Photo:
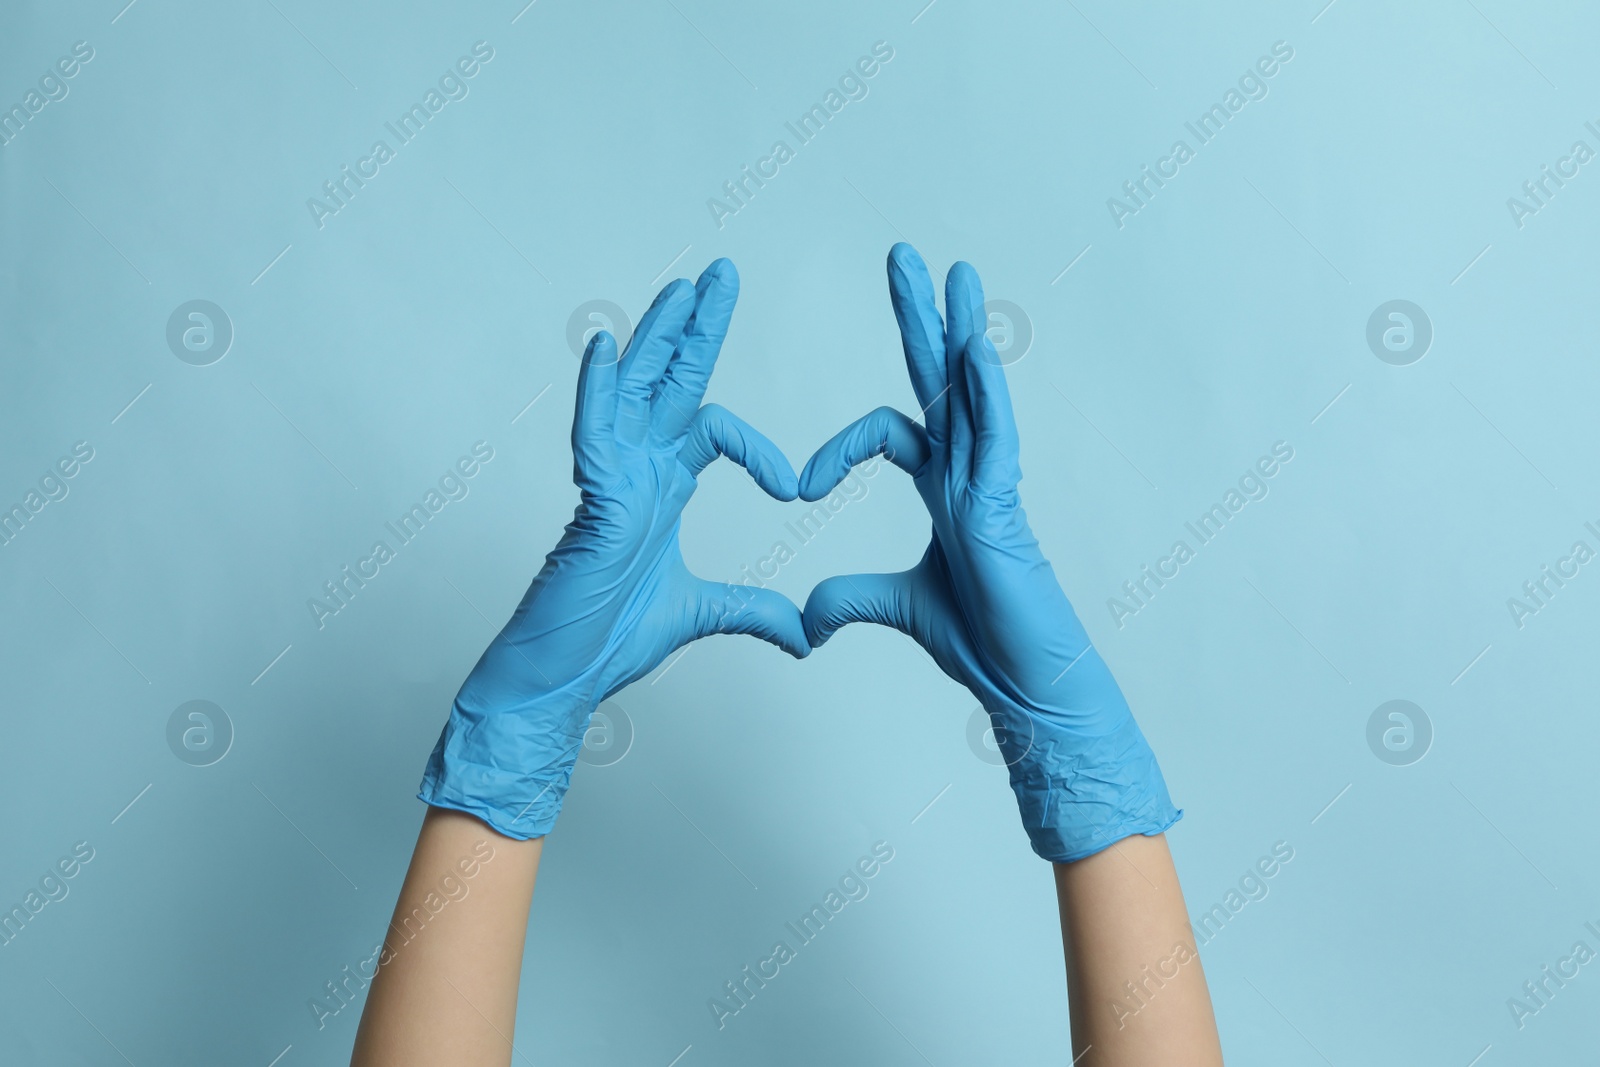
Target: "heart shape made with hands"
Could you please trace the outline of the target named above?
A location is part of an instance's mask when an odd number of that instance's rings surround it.
[[[1036,852],[1061,861],[1089,856],[1131,832],[1158,833],[1180,817],[1117,684],[1090,642],[1028,524],[1019,496],[1018,434],[1002,366],[989,340],[981,281],[972,266],[958,261],[947,274],[942,316],[926,264],[902,242],[888,256],[889,290],[923,424],[892,408],[877,407],[819,447],[799,475],[775,444],[724,407],[702,402],[737,300],[739,280],[731,261],[718,259],[692,284],[678,279],[661,290],[619,357],[611,334],[597,331],[582,357],[572,438],[579,507],[519,606],[464,683],[426,770],[420,799],[475,814],[508,837],[540,837],[554,824],[593,710],[607,697],[648,673],[679,647],[710,634],[743,633],[763,639],[802,659],[852,621],[892,626],[911,637],[987,708]],[[769,588],[706,581],[687,570],[679,545],[680,517],[703,470],[720,454],[744,468],[761,489],[780,501],[823,499],[859,464],[880,455],[911,476],[932,521],[932,537],[918,564],[901,573],[830,576],[812,591],[803,610]]]

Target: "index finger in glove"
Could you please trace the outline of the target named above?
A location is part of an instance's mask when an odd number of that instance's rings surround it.
[[[885,406],[878,408],[846,427],[818,449],[805,466],[800,479],[800,497],[806,500],[817,500],[826,495],[846,477],[854,466],[874,456],[884,455],[894,464],[914,476],[930,458],[929,435],[908,417],[895,409]]]
[[[706,404],[696,413],[678,459],[696,477],[719,455],[725,456],[746,470],[761,488],[776,499],[787,501],[795,499],[798,489],[798,479],[788,459],[775,444],[744,421],[717,404]]]

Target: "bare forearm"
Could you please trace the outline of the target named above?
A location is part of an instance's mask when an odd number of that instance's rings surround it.
[[[1078,1067],[1220,1067],[1222,1059],[1210,997],[1165,836],[1134,835],[1087,859],[1054,865],[1066,960],[1074,1057]]]
[[[464,1067],[497,1067],[511,1063],[517,992],[528,918],[543,840],[519,841],[502,836],[471,815],[429,807],[402,889],[356,1038],[351,1067],[407,1067],[447,1063]]]

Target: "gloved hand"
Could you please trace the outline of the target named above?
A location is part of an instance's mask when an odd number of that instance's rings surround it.
[[[1002,367],[989,341],[981,282],[969,264],[957,262],[946,277],[945,320],[940,319],[929,274],[918,253],[902,242],[892,249],[888,261],[890,289],[915,394],[926,415],[925,428],[892,408],[879,408],[836,435],[813,455],[799,478],[801,499],[823,498],[859,463],[880,453],[911,475],[932,519],[932,541],[919,564],[906,572],[832,577],[816,586],[802,615],[810,643],[818,648],[843,624],[868,621],[895,628],[914,638],[950,676],[967,686],[988,711],[1034,851],[1049,861],[1067,862],[1087,857],[1132,834],[1158,834],[1182,816],[1171,804],[1159,767],[1106,664],[1092,646],[1027,523],[1019,498],[1018,436]]]
[[[466,678],[426,769],[419,798],[431,805],[469,812],[507,836],[522,840],[547,834],[559,812],[592,712],[604,699],[649,672],[676,648],[711,633],[751,633],[803,659],[810,651],[797,607],[775,591],[703,581],[686,570],[678,543],[680,513],[697,486],[697,475],[720,453],[745,468],[760,487],[778,500],[794,500],[798,482],[790,464],[774,444],[719,405],[700,405],[738,298],[738,275],[730,261],[719,258],[693,286],[681,278],[664,288],[641,320],[620,360],[613,337],[596,333],[582,358],[572,436],[574,479],[582,497],[573,518],[509,621]]]

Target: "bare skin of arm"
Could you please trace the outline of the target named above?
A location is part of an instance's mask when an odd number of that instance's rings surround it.
[[[1221,1067],[1223,1061],[1207,984],[1190,927],[1175,868],[1164,836],[1135,835],[1079,862],[1054,864],[1066,964],[1075,1067]]]
[[[428,808],[366,1003],[351,1062],[353,1067],[504,1067],[512,1062],[516,1003],[530,906],[544,838],[521,841],[502,836],[476,818],[455,810]]]

